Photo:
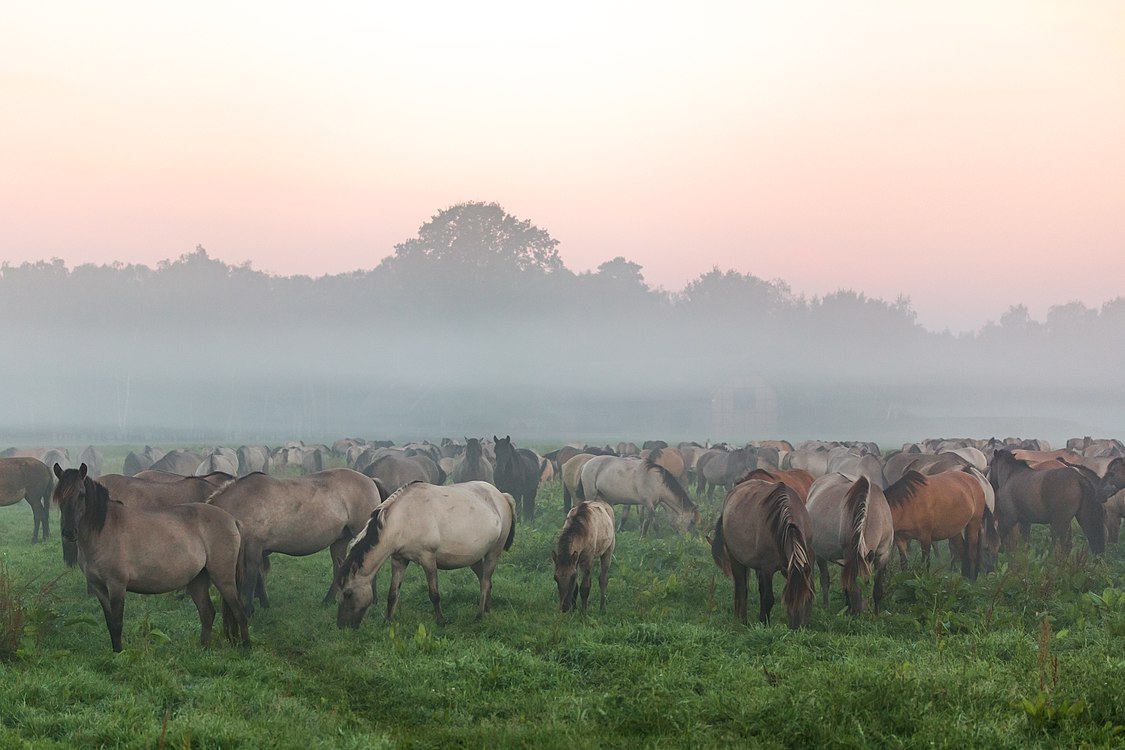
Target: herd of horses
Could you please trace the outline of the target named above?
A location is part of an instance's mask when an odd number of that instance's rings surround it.
[[[548,482],[561,482],[566,517],[551,554],[561,611],[587,607],[595,562],[599,567],[600,607],[604,610],[612,557],[631,508],[638,505],[640,538],[657,526],[659,509],[681,534],[694,535],[701,521],[701,502],[716,514],[708,540],[716,565],[734,580],[734,614],[745,624],[750,570],[757,572],[761,622],[770,622],[776,572],[785,579],[782,597],[790,628],[804,627],[812,611],[818,566],[823,602],[828,603],[829,566],[837,564],[848,612],[862,612],[861,579],[873,577],[872,602],[878,614],[895,550],[904,568],[910,544],[917,541],[927,567],[933,545],[946,540],[964,575],[972,579],[1029,535],[1032,524],[1046,524],[1059,551],[1069,552],[1074,520],[1095,555],[1115,540],[1125,508],[1125,447],[1117,440],[1078,439],[1055,451],[1042,440],[929,440],[883,454],[873,443],[762,441],[739,446],[653,441],[641,445],[567,446],[543,455],[495,436],[399,446],[348,438],[327,446],[217,448],[205,454],[149,448],[127,456],[122,474],[101,474],[104,463],[97,448],[86,448],[76,469],[63,449],[8,450],[0,458],[0,506],[27,500],[34,512],[33,543],[49,537],[49,501],[59,508],[64,563],[79,566],[103,611],[114,651],[120,651],[125,594],[183,590],[198,607],[202,644],[208,645],[216,613],[209,593],[212,583],[220,595],[225,636],[249,647],[248,621],[256,606],[268,607],[267,581],[271,554],[302,556],[329,549],[332,567],[324,602],[337,602],[337,626],[357,628],[376,597],[376,574],[389,559],[392,573],[384,617],[393,618],[403,577],[411,561],[423,568],[436,621],[444,622],[437,571],[470,567],[480,580],[479,619],[489,609],[493,575],[502,552],[514,545],[517,524],[534,523],[538,490]],[[716,487],[727,493],[717,507],[712,499]],[[331,460],[349,467],[327,468]]]

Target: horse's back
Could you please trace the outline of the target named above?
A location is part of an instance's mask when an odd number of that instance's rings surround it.
[[[384,504],[382,512],[384,528],[383,533],[394,537],[400,554],[416,561],[422,555],[433,555],[440,568],[449,569],[465,567],[475,563],[491,551],[498,551],[503,545],[514,522],[514,507],[506,495],[488,482],[475,481],[460,484],[438,485],[420,482],[405,486]]]

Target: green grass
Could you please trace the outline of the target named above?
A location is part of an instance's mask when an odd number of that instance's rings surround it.
[[[1119,594],[1125,560],[1116,546],[1100,561],[1078,554],[1061,563],[1044,554],[1041,536],[1030,553],[1004,559],[1000,570],[971,583],[950,572],[941,557],[930,574],[896,574],[884,615],[845,616],[836,573],[831,607],[816,606],[809,629],[790,633],[779,602],[772,627],[737,625],[731,613],[732,586],[714,567],[705,541],[676,537],[667,521],[649,540],[628,529],[619,538],[606,615],[559,614],[548,552],[562,520],[560,490],[553,484],[541,498],[542,512],[533,529],[521,527],[495,578],[493,610],[482,623],[473,623],[478,591],[468,569],[439,575],[449,626],[435,628],[422,574],[414,565],[407,574],[395,624],[388,628],[374,607],[358,631],[338,631],[333,607],[319,604],[328,581],[327,553],[300,559],[276,556],[269,585],[273,605],[252,620],[253,650],[246,654],[217,638],[209,652],[197,646],[198,622],[191,600],[130,594],[125,604],[124,653],[113,655],[99,606],[76,569],[63,573],[55,514],[50,544],[30,546],[31,514],[26,505],[0,509],[0,558],[27,610],[20,651],[0,666],[0,747],[158,747],[219,747],[721,747],[1027,747],[1122,746],[1125,721],[1125,598]],[[381,600],[390,575],[380,575]]]

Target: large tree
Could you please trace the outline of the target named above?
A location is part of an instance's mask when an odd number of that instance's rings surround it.
[[[498,203],[467,202],[454,205],[438,213],[419,228],[418,236],[395,246],[396,261],[409,264],[421,261],[435,262],[463,273],[491,272],[515,270],[522,272],[549,272],[563,269],[563,265],[557,251],[558,242],[548,232],[509,214]]]

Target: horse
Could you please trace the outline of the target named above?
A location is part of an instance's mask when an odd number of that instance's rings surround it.
[[[824,606],[829,604],[829,580],[828,561],[842,565],[841,581],[850,614],[857,615],[862,611],[862,595],[857,583],[858,576],[868,577],[874,568],[873,602],[875,613],[879,614],[885,587],[886,569],[894,550],[894,532],[892,514],[882,489],[864,477],[853,480],[839,473],[831,473],[817,479],[810,490],[806,506],[811,524],[812,545],[819,568]]]
[[[815,480],[811,473],[802,469],[791,469],[787,470],[775,469],[764,469],[760,468],[752,471],[738,482],[750,479],[758,479],[776,483],[783,482],[797,493],[802,501],[807,503],[810,490]]]
[[[663,505],[674,514],[675,523],[683,533],[692,533],[699,519],[698,508],[675,478],[662,467],[639,458],[622,458],[610,456],[595,456],[583,466],[576,496],[580,500],[601,499],[612,505],[642,505],[645,511],[639,532],[643,538],[655,520],[655,512],[658,505]]]
[[[797,449],[788,453],[783,457],[780,469],[801,469],[807,471],[814,477],[820,477],[828,472],[829,451],[825,449]]]
[[[490,605],[492,577],[501,552],[511,548],[515,533],[515,505],[512,497],[486,482],[473,482],[444,486],[417,482],[401,487],[373,512],[338,571],[335,581],[338,603],[337,624],[339,628],[358,628],[375,596],[376,574],[389,557],[393,563],[385,618],[388,622],[393,618],[406,568],[410,562],[416,562],[424,569],[437,623],[442,626],[446,620],[441,608],[436,571],[470,567],[480,581],[480,602],[476,617],[479,622]]]
[[[988,511],[983,488],[974,476],[959,470],[943,472],[929,477],[912,470],[884,491],[893,519],[895,544],[899,551],[901,567],[905,570],[907,563],[907,551],[909,540],[916,539],[921,543],[923,558],[928,571],[930,563],[930,553],[933,542],[961,535],[965,544],[962,550],[962,574],[971,579],[976,579],[980,567],[985,516]]]
[[[236,476],[244,476],[256,472],[269,473],[269,448],[265,446],[249,446],[243,445],[238,448],[236,452],[238,467]]]
[[[129,507],[113,499],[107,489],[88,475],[87,465],[65,471],[56,463],[53,470],[59,481],[52,497],[61,510],[61,536],[74,545],[66,565],[78,564],[87,579],[88,589],[98,598],[104,614],[114,652],[120,652],[125,593],[158,594],[185,588],[197,607],[201,625],[200,643],[208,647],[216,611],[210,599],[210,586],[213,582],[222,600],[224,632],[232,642],[240,641],[244,649],[250,646],[247,618],[239,598],[244,548],[238,522],[223,510],[203,504],[189,504],[152,511]]]
[[[379,480],[385,486],[393,490],[412,482],[419,481],[426,482],[429,478],[419,462],[404,456],[399,452],[385,449],[379,449],[385,452],[375,458],[362,469],[361,473],[370,478]]]
[[[727,575],[733,577],[735,615],[745,625],[747,621],[748,568],[757,569],[760,604],[759,621],[768,625],[774,602],[773,574],[780,570],[787,580],[782,595],[791,630],[807,626],[815,593],[811,561],[813,554],[810,544],[810,520],[804,505],[794,491],[783,483],[750,480],[739,484],[726,495],[711,541],[712,556],[719,568]]]
[[[335,573],[344,558],[348,542],[361,531],[370,515],[383,499],[381,487],[370,478],[352,470],[343,468],[329,470],[291,479],[281,479],[257,473],[231,481],[214,492],[206,502],[228,512],[240,522],[246,551],[247,581],[242,593],[247,614],[253,614],[253,598],[256,594],[265,608],[270,604],[265,589],[265,578],[269,570],[267,555],[273,552],[295,556],[305,556],[329,547],[333,566],[332,584],[324,598],[326,604],[336,595]]]
[[[828,464],[828,472],[839,472],[853,479],[864,476],[872,483],[877,484],[883,489],[887,489],[887,481],[883,472],[883,462],[878,455],[870,452],[858,454],[848,450],[841,449],[835,452],[830,452]]]
[[[79,460],[80,463],[86,463],[88,468],[88,472],[94,476],[99,476],[102,472],[104,464],[104,457],[102,451],[93,445],[89,445],[80,453]]]
[[[191,474],[197,476],[201,476],[217,472],[221,472],[238,477],[240,465],[238,455],[234,450],[224,447],[216,447],[201,461]]]
[[[483,455],[480,440],[476,438],[467,438],[463,453],[456,461],[450,474],[453,483],[462,483],[470,481],[482,481],[493,483],[494,475],[492,464]]]
[[[122,472],[125,476],[133,476],[152,467],[154,463],[160,459],[166,454],[161,450],[147,445],[140,453],[131,450],[124,460]]]
[[[676,448],[666,447],[668,448],[655,448],[650,451],[647,460],[664,468],[683,485],[686,477],[686,466],[682,453]]]
[[[708,502],[712,501],[715,488],[722,485],[728,492],[743,477],[758,466],[753,447],[745,447],[734,451],[717,451],[713,453],[704,454],[700,461],[698,475],[697,494],[703,494],[705,490]]]
[[[998,533],[1010,546],[1014,541],[1013,533],[1017,527],[1027,537],[1034,522],[1050,525],[1053,543],[1066,555],[1071,546],[1071,519],[1075,517],[1086,536],[1090,550],[1095,554],[1101,554],[1105,548],[1105,508],[1099,500],[1094,484],[1083,474],[1066,466],[1050,469],[1036,470],[1008,450],[997,450],[994,455],[989,477],[996,494]]]
[[[512,495],[521,511],[520,518],[522,522],[531,522],[534,517],[536,496],[538,491],[540,470],[538,455],[527,449],[518,449],[512,444],[510,436],[500,439],[494,436],[496,459],[494,470],[495,486],[501,491]]]
[[[570,512],[572,504],[572,498],[576,493],[581,480],[582,467],[595,456],[591,454],[580,453],[572,457],[563,464],[561,471],[563,490],[563,512]]]
[[[26,499],[33,512],[33,529],[32,544],[38,543],[41,531],[43,542],[49,537],[49,501],[52,493],[53,481],[50,469],[36,458],[20,457],[10,458],[0,458],[0,506],[9,506]]]
[[[600,612],[604,613],[609,569],[615,547],[615,521],[613,508],[603,501],[589,500],[577,504],[567,515],[558,540],[551,554],[555,578],[558,587],[561,612],[568,612],[574,608],[576,595],[581,594],[581,611],[586,612],[590,592],[593,563],[596,557],[599,561]],[[578,581],[579,571],[582,575],[581,585]]]
[[[97,478],[98,482],[106,487],[115,501],[131,506],[152,509],[190,503],[204,503],[215,491],[236,477],[226,473],[217,472],[204,476],[182,476],[165,472],[147,470],[132,478],[117,474],[108,474]]]
[[[187,476],[193,475],[204,458],[199,454],[185,450],[172,450],[146,468]]]

